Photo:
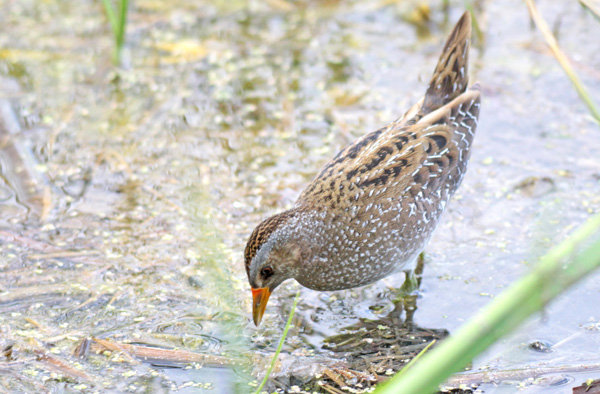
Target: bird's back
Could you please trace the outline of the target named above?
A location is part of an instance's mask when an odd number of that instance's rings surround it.
[[[464,13],[447,40],[424,98],[399,119],[387,126],[363,136],[341,151],[322,170],[304,190],[297,202],[298,207],[304,205],[344,211],[354,206],[362,206],[405,198],[437,194],[451,196],[459,185],[465,172],[477,123],[480,102],[479,85],[475,85],[468,89],[468,54],[471,26],[469,13]]]

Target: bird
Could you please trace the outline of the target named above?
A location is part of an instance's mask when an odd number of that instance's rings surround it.
[[[461,183],[466,171],[480,112],[480,83],[468,86],[468,55],[471,36],[471,17],[468,11],[462,15],[447,39],[425,95],[399,119],[384,127],[364,135],[340,151],[303,190],[293,207],[263,220],[251,233],[244,251],[245,266],[252,293],[253,322],[259,327],[271,293],[284,281],[293,278],[303,286],[318,291],[329,291],[353,288],[369,284],[400,270],[409,271],[431,237],[450,199]]]

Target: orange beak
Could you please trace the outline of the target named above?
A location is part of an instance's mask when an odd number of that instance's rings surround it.
[[[252,288],[253,304],[253,318],[254,322],[257,327],[259,326],[266,308],[267,303],[271,293],[268,287],[263,287],[265,288],[260,288],[256,289]]]

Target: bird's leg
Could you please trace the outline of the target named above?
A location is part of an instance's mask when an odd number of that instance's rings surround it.
[[[425,253],[423,250],[419,255],[418,259],[417,260],[417,264],[414,273],[416,277],[417,283],[417,289],[420,288],[421,283],[422,281],[422,277],[424,269],[425,261]]]
[[[401,297],[408,295],[418,290],[419,286],[419,281],[414,270],[408,270],[404,271],[405,275],[405,280],[401,287],[399,292]]]
[[[420,287],[424,268],[424,260],[425,262],[424,252],[421,252],[418,257],[416,267],[413,269],[404,271],[405,275],[405,280],[403,284],[400,289],[398,296],[402,298],[417,291]]]
[[[413,318],[417,308],[418,291],[421,284],[425,258],[424,252],[421,252],[417,260],[417,263],[414,269],[405,271],[406,279],[399,291],[397,298],[397,300],[402,302],[403,308],[406,314],[404,321],[404,325],[410,328],[413,326]]]

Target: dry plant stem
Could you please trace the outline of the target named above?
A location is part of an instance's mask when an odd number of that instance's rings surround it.
[[[340,379],[340,375],[330,369],[327,369],[323,371],[324,376],[325,375],[334,382],[340,387],[343,387],[347,385]]]
[[[328,393],[333,394],[345,394],[345,392],[339,390],[329,385],[325,385],[321,387],[326,390]]]
[[[65,250],[65,251],[56,252],[52,253],[32,254],[27,255],[28,259],[33,260],[59,259],[66,258],[73,258],[86,256],[93,255],[97,255],[101,252],[92,250],[74,251],[69,251]]]
[[[26,383],[34,387],[36,387],[39,393],[44,393],[48,391],[46,386],[35,380],[36,379],[26,375],[22,372],[13,370],[6,368],[4,363],[0,368],[0,379],[10,378],[9,376],[14,378],[17,382]]]
[[[93,338],[93,341],[97,343],[107,349],[111,351],[120,352],[127,361],[133,364],[138,364],[139,362],[129,353],[129,349],[127,349],[120,343],[116,343],[108,340],[97,338]]]
[[[547,24],[540,14],[535,4],[534,0],[525,0],[533,20],[545,39],[555,57],[571,81],[581,98],[587,106],[590,112],[597,122],[600,123],[600,111],[590,96],[571,66],[569,61],[565,54],[561,51],[555,38]]]
[[[451,374],[458,371],[497,340],[513,330],[532,314],[545,306],[550,300],[600,266],[600,241],[598,237],[600,230],[600,215],[596,215],[573,233],[571,237],[561,243],[542,258],[533,271],[515,283],[492,302],[487,307],[468,322],[450,338],[428,353],[402,376],[395,377],[386,384],[379,387],[376,393],[385,394],[401,392],[405,394],[420,394],[432,392]]]

